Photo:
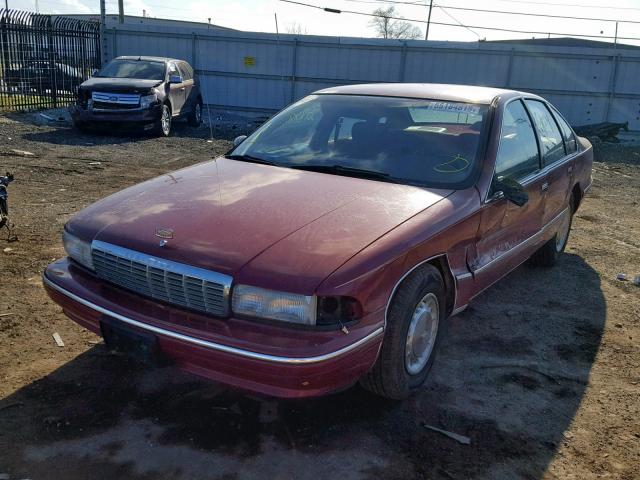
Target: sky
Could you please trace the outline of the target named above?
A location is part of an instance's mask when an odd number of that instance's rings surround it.
[[[608,3],[600,0],[471,0],[434,0],[429,33],[429,40],[474,41],[481,39],[494,40],[514,38],[546,37],[550,34],[591,35],[610,42],[615,34],[615,22],[606,20],[631,20],[639,23],[619,23],[618,37],[640,37],[640,4],[640,0],[612,0]],[[209,17],[214,24],[249,31],[275,32],[274,14],[276,13],[281,34],[294,24],[299,25],[305,34],[362,37],[376,36],[369,24],[372,17],[344,13],[337,14],[275,0],[235,0],[231,1],[181,0],[125,0],[125,13],[141,16],[144,9],[148,16],[206,22]],[[298,0],[316,6],[370,13],[378,7],[394,5],[398,14],[408,19],[426,21],[429,0],[394,0],[399,3],[378,0]],[[35,11],[37,3],[40,13],[99,13],[99,0],[7,0],[10,8]],[[477,8],[506,11],[593,18],[597,20],[559,19],[457,10],[451,7]],[[488,27],[486,29],[445,26],[437,23],[460,23],[471,26]],[[492,30],[491,27],[530,31],[539,33],[512,33]],[[108,13],[117,13],[117,0],[106,0]],[[426,23],[413,22],[424,34]],[[640,41],[619,40],[623,43],[640,45]]]

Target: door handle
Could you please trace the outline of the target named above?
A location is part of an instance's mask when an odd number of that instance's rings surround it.
[[[541,191],[546,192],[549,188],[549,184],[548,182],[544,182],[541,186]]]
[[[573,172],[573,166],[569,166],[567,170],[567,173],[570,174]]]

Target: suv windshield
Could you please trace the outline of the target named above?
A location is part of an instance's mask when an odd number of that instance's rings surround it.
[[[101,69],[97,76],[99,77],[116,78],[144,79],[155,80],[164,80],[165,76],[165,64],[162,62],[136,60],[120,60],[116,59],[111,61]]]
[[[231,152],[233,157],[258,160],[284,166],[347,175],[367,177],[366,172],[373,172],[368,178],[387,178],[391,181],[425,186],[454,188],[462,186],[474,170],[481,135],[489,106],[455,102],[387,97],[344,95],[311,95],[292,105],[271,119]]]

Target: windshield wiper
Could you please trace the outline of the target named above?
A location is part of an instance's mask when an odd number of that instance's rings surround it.
[[[281,166],[274,162],[257,157],[244,154],[246,155],[225,155],[225,158],[236,160],[244,161],[254,163],[268,165]]]
[[[304,170],[313,171],[323,173],[331,173],[341,175],[378,180],[396,183],[400,183],[400,180],[393,177],[388,173],[338,165],[307,165],[302,164],[298,165],[288,165],[290,168]]]

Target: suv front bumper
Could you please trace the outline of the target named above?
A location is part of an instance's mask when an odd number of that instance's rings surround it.
[[[155,104],[147,108],[125,109],[111,110],[85,109],[78,105],[71,106],[69,110],[74,123],[82,123],[86,124],[104,122],[116,122],[121,123],[125,122],[144,123],[151,123],[159,120],[162,112],[162,104]]]

